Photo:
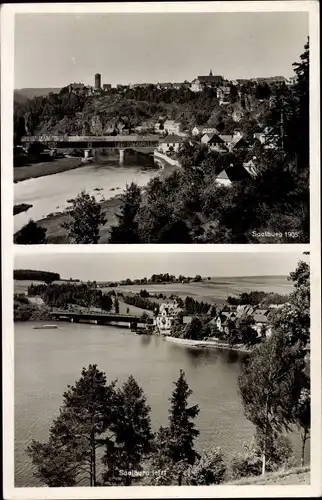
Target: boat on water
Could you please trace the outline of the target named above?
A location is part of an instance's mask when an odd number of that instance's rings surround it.
[[[52,324],[54,325],[35,325],[34,324],[33,329],[57,329],[58,327],[59,326]]]

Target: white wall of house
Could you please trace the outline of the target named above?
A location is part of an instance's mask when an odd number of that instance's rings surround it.
[[[182,127],[180,122],[170,121],[167,120],[164,124],[164,131],[170,135],[171,134],[177,134],[181,131]]]
[[[190,90],[193,92],[198,92],[202,91],[202,87],[200,81],[198,79],[191,81],[191,85]]]
[[[166,335],[170,334],[171,329],[176,318],[181,309],[177,306],[176,302],[172,303],[167,303],[161,304],[158,316],[154,320],[154,325],[156,328],[157,333]]]
[[[202,136],[201,141],[203,144],[207,144],[209,141],[211,137],[211,135],[206,133]]]
[[[217,183],[224,186],[230,186],[231,184],[231,183],[230,179],[226,178],[223,178],[217,177],[216,180]]]
[[[202,133],[202,127],[199,127],[195,126],[192,130],[192,135],[195,136],[200,135],[198,134]]]
[[[172,151],[178,152],[180,148],[180,144],[182,143],[168,143],[162,142],[164,143],[160,143],[158,150],[166,154],[168,151],[174,150]],[[172,148],[174,149],[171,149]]]

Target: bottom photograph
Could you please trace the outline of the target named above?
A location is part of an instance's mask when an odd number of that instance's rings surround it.
[[[15,487],[31,487],[201,485],[287,485],[310,484],[310,268],[309,254],[292,250],[280,252],[159,252],[84,253],[80,251],[17,253],[14,262]]]

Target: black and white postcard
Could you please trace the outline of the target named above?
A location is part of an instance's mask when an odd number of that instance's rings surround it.
[[[321,312],[320,223],[319,4],[315,1],[176,2],[4,4],[1,8],[1,113],[3,376],[3,478],[5,500],[56,500],[63,499],[316,497],[321,495]]]

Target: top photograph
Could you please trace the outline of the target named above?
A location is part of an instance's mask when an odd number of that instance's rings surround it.
[[[309,80],[310,40],[308,11],[290,12],[104,13],[79,14],[71,13],[16,14],[14,30],[14,102],[13,119],[14,243],[20,245],[49,244],[289,244],[310,243]]]

